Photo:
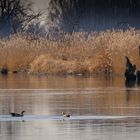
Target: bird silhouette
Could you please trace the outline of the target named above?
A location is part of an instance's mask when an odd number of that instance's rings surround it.
[[[21,114],[10,112],[12,113],[10,113],[12,117],[23,117],[24,116],[24,112],[25,112],[27,111],[22,111]]]
[[[71,115],[69,113],[63,112],[62,113],[63,117],[70,117]]]

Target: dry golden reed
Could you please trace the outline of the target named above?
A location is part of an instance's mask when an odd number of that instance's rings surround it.
[[[61,35],[61,39],[57,40],[52,40],[47,38],[33,38],[32,36],[28,36],[21,34],[17,34],[5,39],[0,39],[0,68],[7,67],[11,71],[24,71],[32,73],[36,73],[59,74],[92,74],[96,73],[101,74],[101,73],[114,74],[123,74],[125,67],[125,62],[124,55],[128,56],[132,62],[136,64],[140,70],[140,58],[139,54],[140,36],[140,32],[132,29],[126,31],[120,30],[116,31],[114,30],[110,31],[110,30],[102,32],[93,32],[89,34],[82,32],[78,32],[71,34],[65,34]]]

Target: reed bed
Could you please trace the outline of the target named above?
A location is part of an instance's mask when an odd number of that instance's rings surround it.
[[[0,39],[0,68],[6,67],[10,71],[14,71],[34,73],[39,74],[39,73],[52,74],[123,74],[125,67],[125,62],[124,55],[128,56],[133,63],[136,64],[138,69],[140,68],[140,58],[139,54],[140,36],[140,31],[132,29],[126,31],[120,30],[116,31],[114,30],[110,30],[102,32],[91,32],[93,33],[78,32],[70,34],[61,34],[59,40],[50,39],[46,37],[35,38],[31,36],[23,34],[19,34],[13,35],[8,38]]]

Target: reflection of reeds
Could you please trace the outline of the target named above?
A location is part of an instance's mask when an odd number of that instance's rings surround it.
[[[6,66],[10,70],[29,71],[33,73],[38,73],[61,74],[68,74],[84,73],[82,74],[89,73],[116,73],[121,74],[124,70],[124,56],[127,55],[131,60],[134,63],[138,66],[140,66],[140,62],[139,57],[138,48],[140,44],[140,36],[139,32],[132,29],[125,31],[119,30],[121,31],[109,31],[97,33],[92,33],[88,34],[83,32],[75,33],[71,35],[65,34],[61,36],[61,40],[57,41],[53,41],[46,38],[40,38],[34,39],[25,35],[20,34],[11,36],[10,39],[0,39],[0,68]]]

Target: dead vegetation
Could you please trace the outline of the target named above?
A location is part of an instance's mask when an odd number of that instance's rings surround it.
[[[21,34],[14,35],[7,39],[0,39],[0,68],[7,67],[11,71],[23,71],[33,73],[61,74],[92,74],[96,73],[101,74],[101,73],[112,74],[123,74],[124,70],[124,66],[125,61],[124,56],[129,56],[129,57],[133,63],[140,67],[139,53],[138,50],[140,43],[140,32],[132,29],[125,31],[120,30],[118,31],[109,31],[97,33],[92,33],[88,34],[83,32],[74,33],[70,35],[71,34],[63,34],[61,40],[53,41],[49,39],[45,38],[41,38],[33,39],[32,37]]]

